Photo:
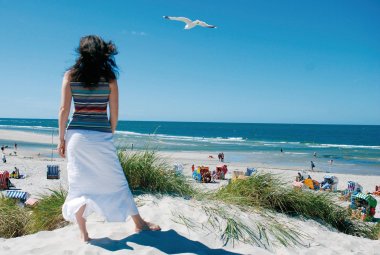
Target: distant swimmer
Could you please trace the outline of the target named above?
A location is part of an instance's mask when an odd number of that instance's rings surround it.
[[[333,159],[331,159],[330,161],[329,159],[329,164],[332,165],[333,163]]]
[[[283,149],[282,148],[280,149],[281,153],[283,153]]]
[[[317,157],[317,153],[315,151],[313,154],[314,157]]]

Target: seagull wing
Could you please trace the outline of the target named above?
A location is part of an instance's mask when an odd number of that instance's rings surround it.
[[[202,21],[201,22],[200,19],[198,24],[203,27],[212,28],[216,28],[216,26],[207,24],[206,22]]]
[[[176,17],[168,16],[164,16],[165,19],[180,21],[187,23],[185,24],[190,24],[192,21],[189,19],[185,17]]]

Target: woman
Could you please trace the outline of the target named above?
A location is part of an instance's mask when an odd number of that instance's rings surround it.
[[[78,223],[82,241],[88,241],[89,237],[86,227],[86,217],[94,211],[104,217],[106,221],[126,221],[127,217],[131,216],[135,224],[135,228],[137,232],[144,230],[160,230],[160,226],[144,221],[140,216],[119,161],[112,139],[118,122],[118,87],[116,77],[116,71],[117,67],[114,58],[117,53],[115,45],[111,42],[106,42],[100,37],[91,35],[81,38],[78,50],[79,55],[75,64],[65,73],[62,85],[61,105],[59,113],[59,142],[57,148],[61,157],[67,157],[67,165],[69,188],[68,195],[62,209],[64,219]],[[72,98],[74,102],[75,110],[66,131],[66,126],[70,110]],[[107,117],[107,106],[109,106],[110,118]]]

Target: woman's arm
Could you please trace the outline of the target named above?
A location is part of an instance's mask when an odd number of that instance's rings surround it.
[[[117,126],[118,118],[118,110],[119,106],[118,101],[119,99],[118,86],[116,78],[115,80],[109,82],[110,90],[109,102],[110,112],[110,121],[112,132],[113,134],[115,131]]]
[[[62,85],[61,104],[59,112],[59,140],[57,148],[59,153],[61,157],[65,157],[65,132],[68,118],[70,111],[72,96],[70,85],[70,83],[69,72],[66,72],[63,78]]]

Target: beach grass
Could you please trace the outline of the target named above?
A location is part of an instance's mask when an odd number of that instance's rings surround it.
[[[35,233],[41,231],[49,230],[53,230],[68,225],[68,222],[63,219],[62,212],[62,206],[68,193],[62,188],[57,190],[50,190],[51,192],[50,194],[42,195],[37,205],[31,209],[32,212],[30,221],[28,225],[28,233]]]
[[[181,196],[188,196],[194,194],[195,191],[183,174],[178,173],[168,164],[166,160],[161,157],[155,150],[146,150],[132,153],[119,150],[118,154],[120,162],[129,184],[130,189],[135,193],[143,192],[144,193],[165,194]]]
[[[0,196],[0,238],[11,238],[21,236],[27,234],[27,225],[30,220],[31,215],[29,211],[17,205],[17,201],[16,200],[3,197]]]
[[[346,234],[374,239],[378,239],[379,230],[379,226],[358,221],[352,220],[348,210],[337,204],[331,194],[327,192],[317,192],[293,189],[281,181],[280,177],[269,173],[257,173],[249,178],[233,182],[226,186],[220,189],[215,193],[211,194],[211,198],[230,204],[246,207],[262,208],[285,214],[292,216],[300,216],[309,219],[315,220],[323,224],[327,224],[340,231]]]
[[[283,222],[275,218],[275,215],[266,213],[259,210],[247,210],[243,211],[238,208],[225,204],[208,202],[208,203],[201,206],[202,209],[208,217],[206,224],[202,227],[212,226],[210,230],[219,234],[220,238],[224,243],[224,245],[230,243],[234,246],[235,242],[241,242],[270,249],[276,244],[280,244],[284,246],[304,245],[302,239],[306,235],[292,226]]]

